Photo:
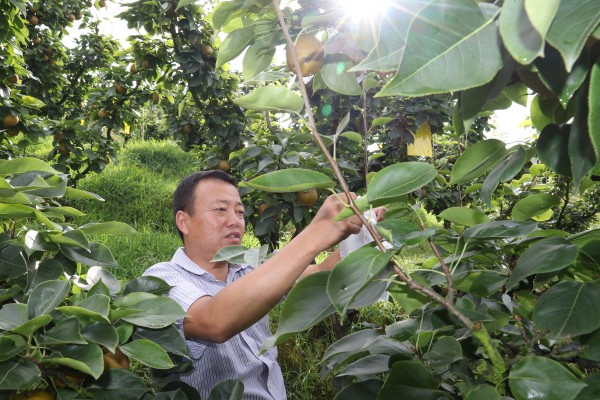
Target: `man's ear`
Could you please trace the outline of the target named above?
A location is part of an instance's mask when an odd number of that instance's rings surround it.
[[[188,229],[187,225],[188,219],[189,218],[188,214],[181,210],[176,213],[175,220],[177,226],[180,231],[184,234],[188,234]]]

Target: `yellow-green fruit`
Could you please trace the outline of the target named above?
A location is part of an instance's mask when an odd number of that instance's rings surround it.
[[[227,172],[231,169],[231,165],[230,164],[227,160],[221,159],[219,160],[218,160],[216,168],[225,172]]]
[[[316,189],[314,187],[310,189],[304,191],[300,191],[296,193],[296,198],[299,203],[305,206],[309,207],[313,205],[316,201],[318,197],[318,193]]]
[[[115,88],[115,92],[120,95],[122,95],[126,94],[127,90],[126,87],[121,84],[116,84]]]
[[[104,118],[108,116],[108,112],[106,110],[102,109],[98,111],[98,117],[100,118]]]
[[[320,40],[311,35],[302,35],[296,40],[294,48],[297,56],[301,71],[303,76],[309,76],[314,74],[320,70],[323,64],[325,56],[325,52],[324,47]],[[292,56],[291,49],[286,46],[286,60],[288,68],[293,72],[297,74],[296,68]]]
[[[211,45],[206,44],[202,46],[201,51],[200,51],[203,58],[209,58],[213,56],[214,51]]]
[[[130,70],[130,71],[132,74],[136,74],[138,71],[136,64],[135,63],[131,65]]]
[[[2,121],[4,127],[8,128],[16,126],[19,122],[20,120],[18,116],[15,116],[11,114],[9,114],[5,116]]]

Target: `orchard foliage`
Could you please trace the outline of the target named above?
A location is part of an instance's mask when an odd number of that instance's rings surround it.
[[[600,236],[599,230],[571,233],[560,229],[571,198],[593,189],[600,170],[600,42],[600,3],[591,0],[490,2],[465,0],[424,1],[396,0],[370,25],[357,23],[346,15],[344,2],[298,1],[299,8],[279,7],[279,2],[230,0],[219,3],[212,15],[214,27],[227,33],[216,61],[221,66],[244,51],[244,76],[265,83],[235,102],[250,110],[284,112],[303,117],[320,149],[335,156],[327,159],[335,174],[324,164],[317,170],[287,169],[248,179],[243,185],[270,193],[286,193],[309,186],[345,191],[344,156],[338,158],[336,142],[343,137],[356,140],[355,151],[369,153],[371,128],[400,122],[385,109],[372,116],[371,102],[384,99],[390,102],[445,95],[453,98],[452,122],[441,121],[436,143],[451,142],[443,164],[436,160],[437,169],[423,159],[366,171],[368,185],[351,209],[358,214],[372,206],[386,205],[391,211],[376,230],[393,247],[386,249],[379,240],[350,254],[331,271],[310,276],[292,289],[283,307],[279,328],[264,347],[271,347],[307,329],[334,312],[345,318],[346,312],[378,301],[387,289],[411,317],[388,326],[356,332],[333,344],[323,357],[323,374],[333,373],[342,388],[336,399],[368,398],[563,399],[592,399],[598,396],[600,378],[593,371],[599,367],[597,310]],[[298,76],[287,94],[273,80],[282,70],[271,67],[274,45],[290,45],[299,35],[314,34],[323,42],[326,52],[323,67],[311,77]],[[472,130],[481,116],[516,102],[525,106],[528,93],[533,96],[530,107],[532,125],[538,131],[535,140],[510,146],[497,139],[473,138]],[[356,96],[355,109],[364,117],[360,136],[348,125],[352,112],[344,111],[332,136],[324,137],[320,120],[328,116],[315,93],[336,92],[340,98]],[[420,197],[434,186],[441,194],[456,191],[455,203],[437,209],[444,228],[407,224],[401,211],[419,207]],[[403,269],[402,253],[408,248],[425,242],[433,252],[413,273]],[[383,153],[398,150],[397,143],[387,141]],[[567,192],[554,190],[555,182],[566,182]],[[417,116],[419,125],[432,119]]]

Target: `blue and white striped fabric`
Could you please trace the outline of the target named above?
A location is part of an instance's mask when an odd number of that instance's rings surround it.
[[[189,372],[172,376],[172,380],[180,380],[196,388],[203,399],[208,397],[210,390],[219,382],[229,379],[240,379],[244,384],[244,399],[251,400],[286,400],[286,393],[281,370],[277,362],[277,351],[276,347],[260,355],[260,347],[265,339],[271,335],[267,315],[254,325],[222,344],[197,340],[186,340],[194,368]],[[183,248],[179,248],[170,262],[159,263],[146,270],[143,274],[161,278],[173,287],[167,295],[177,301],[186,312],[196,300],[204,296],[214,296],[228,284],[252,271],[252,267],[245,265],[230,265],[227,282],[219,281],[187,257]],[[183,337],[183,318],[176,325]]]

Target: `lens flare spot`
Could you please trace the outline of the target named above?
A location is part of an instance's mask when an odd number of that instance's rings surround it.
[[[332,108],[330,104],[326,104],[322,106],[321,110],[321,114],[326,117],[330,116],[332,112]]]
[[[337,75],[340,75],[344,73],[346,68],[345,63],[342,62],[338,62],[336,66],[336,71]]]

